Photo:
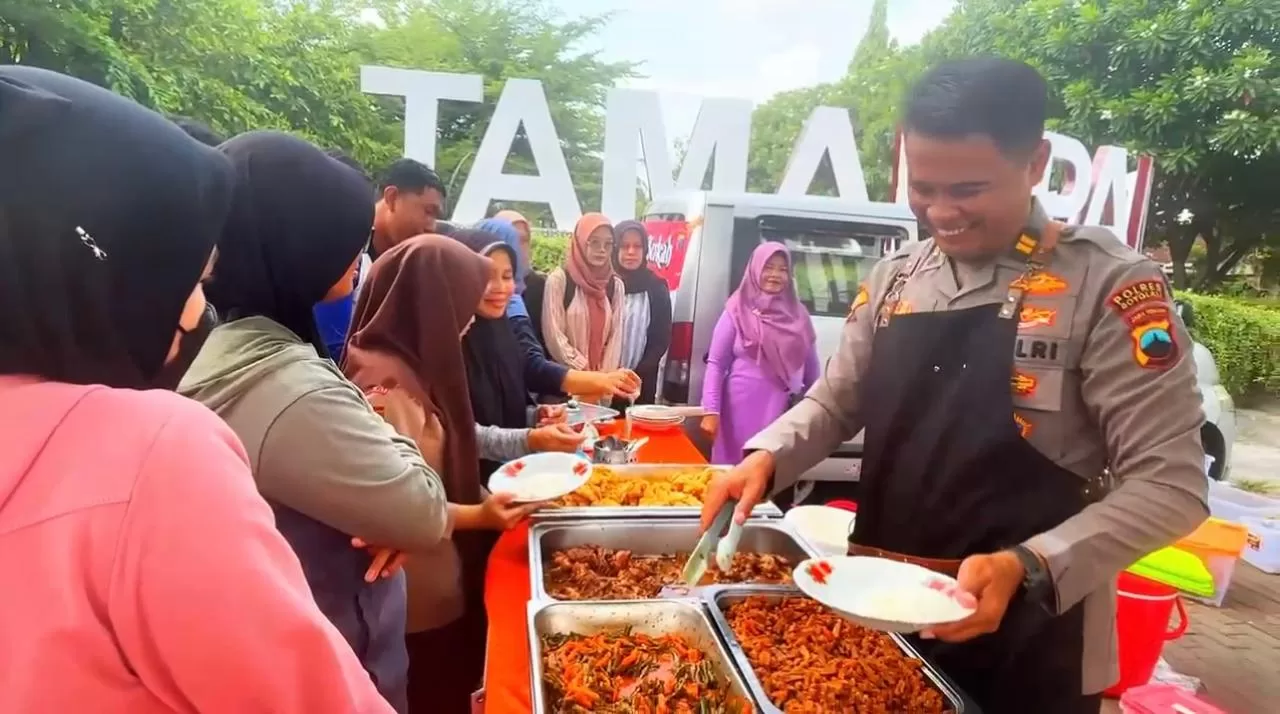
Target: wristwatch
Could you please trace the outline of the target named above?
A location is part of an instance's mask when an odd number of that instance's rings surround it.
[[[1025,573],[1022,584],[1028,600],[1046,607],[1050,605],[1052,590],[1052,580],[1048,570],[1038,555],[1025,545],[1016,545],[1010,549],[1015,555],[1024,568]]]

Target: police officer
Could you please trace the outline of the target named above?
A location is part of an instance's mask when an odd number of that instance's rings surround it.
[[[745,460],[711,485],[703,512],[704,528],[728,499],[737,499],[740,522],[756,501],[788,486],[865,427],[859,510],[849,551],[913,562],[953,575],[977,600],[977,611],[967,619],[922,634],[921,650],[990,714],[1097,714],[1103,690],[1117,679],[1114,626],[1115,576],[1138,559],[1190,532],[1208,516],[1200,430],[1203,419],[1187,332],[1174,312],[1169,288],[1157,264],[1122,245],[1108,230],[1053,223],[1030,194],[1045,173],[1050,148],[1043,138],[1048,88],[1030,66],[1002,59],[970,59],[943,64],[928,72],[908,94],[903,126],[911,208],[932,236],[877,264],[852,304],[840,347],[804,400],[747,444]],[[1118,486],[1104,495],[1101,482],[1107,469]]]

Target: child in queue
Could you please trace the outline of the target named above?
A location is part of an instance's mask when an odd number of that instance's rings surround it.
[[[342,368],[398,432],[415,439],[444,477],[454,531],[451,542],[429,552],[411,554],[404,567],[408,575],[409,610],[406,640],[410,656],[409,711],[414,714],[467,712],[470,694],[480,683],[484,659],[486,630],[483,596],[485,566],[497,531],[516,525],[535,507],[512,505],[509,494],[487,495],[481,484],[480,459],[462,344],[491,279],[492,263],[453,239],[426,234],[401,242],[374,261],[359,300]]]
[[[371,556],[351,545],[352,538],[407,552],[429,551],[448,539],[450,526],[444,488],[414,442],[392,431],[329,358],[312,312],[318,302],[340,300],[352,293],[355,266],[365,246],[373,216],[372,187],[363,176],[302,139],[277,132],[251,132],[221,145],[238,176],[230,214],[219,244],[220,259],[208,288],[210,299],[226,321],[213,332],[183,380],[179,391],[207,406],[224,419],[246,447],[258,489],[275,511],[276,525],[300,559],[315,601],[344,636],[386,699],[402,713],[406,708],[407,657],[403,636],[406,603],[402,573],[365,582]]]
[[[208,278],[232,198],[234,174],[226,157],[188,137],[176,125],[133,102],[76,79],[32,67],[0,67],[0,338],[0,549],[5,607],[0,610],[0,712],[47,714],[70,712],[301,714],[386,714],[392,712],[340,634],[317,608],[297,558],[274,526],[271,510],[256,491],[245,450],[230,429],[208,409],[159,387],[196,353],[211,324],[201,281]]]

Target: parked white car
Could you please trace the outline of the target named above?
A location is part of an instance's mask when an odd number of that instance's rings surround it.
[[[738,285],[754,247],[770,239],[787,245],[793,254],[796,290],[813,318],[821,358],[825,360],[835,352],[852,299],[875,262],[920,236],[916,219],[906,206],[889,203],[857,203],[836,198],[700,192],[658,199],[650,205],[644,218],[655,238],[651,246],[650,262],[677,282],[672,293],[673,311],[672,339],[658,392],[666,403],[695,403],[700,399],[707,356],[714,327],[732,290]],[[1193,352],[1207,420],[1203,430],[1206,453],[1215,460],[1210,475],[1220,479],[1229,471],[1231,446],[1235,436],[1234,403],[1221,385],[1214,358],[1203,345],[1195,343]],[[805,476],[810,481],[856,481],[861,452],[861,434]],[[675,244],[662,238],[682,225],[688,239]],[[1188,305],[1179,304],[1179,312],[1190,325],[1195,321]]]

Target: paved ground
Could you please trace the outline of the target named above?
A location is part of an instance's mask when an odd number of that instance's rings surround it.
[[[1166,647],[1164,657],[1177,672],[1201,678],[1203,685],[1201,696],[1231,714],[1265,714],[1280,711],[1280,575],[1267,575],[1242,562],[1238,566],[1223,607],[1215,608],[1187,602],[1190,628],[1184,636]],[[1280,480],[1280,402],[1238,411],[1238,434],[1233,455],[1232,478],[1269,478]],[[1119,712],[1114,702],[1103,707],[1104,714]]]

